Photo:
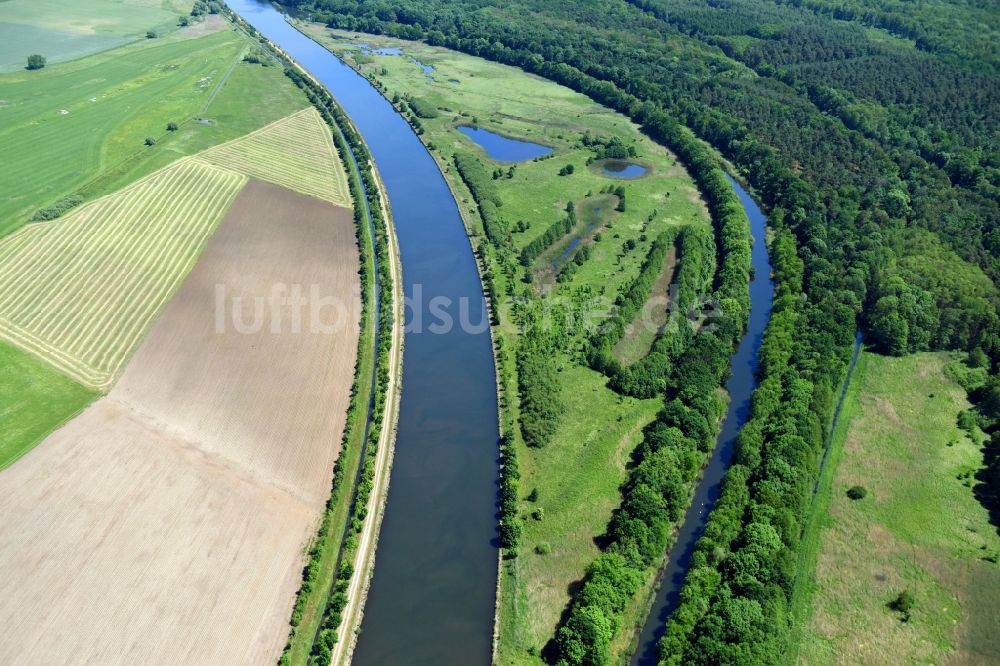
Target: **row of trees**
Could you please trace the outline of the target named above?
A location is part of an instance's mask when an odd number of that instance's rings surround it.
[[[566,216],[555,222],[551,225],[540,235],[527,244],[520,253],[521,264],[525,267],[530,267],[537,258],[555,242],[569,233],[576,227],[577,219],[575,207],[572,202],[568,202],[565,208]]]

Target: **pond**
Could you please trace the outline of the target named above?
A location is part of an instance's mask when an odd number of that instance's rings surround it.
[[[611,159],[601,163],[601,173],[606,176],[623,179],[633,179],[638,178],[644,175],[648,172],[648,168],[640,164],[621,160]]]
[[[509,162],[517,162],[526,161],[552,153],[553,149],[547,146],[526,141],[509,138],[481,128],[462,125],[457,129],[486,151],[490,158],[498,161]]]

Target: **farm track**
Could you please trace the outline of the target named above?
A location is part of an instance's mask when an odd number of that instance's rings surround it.
[[[387,241],[392,287],[393,328],[388,364],[389,379],[384,411],[373,474],[373,487],[369,497],[366,516],[355,553],[352,575],[346,592],[347,600],[338,632],[339,640],[334,644],[330,663],[346,665],[350,663],[363,616],[365,602],[373,573],[379,532],[388,494],[395,440],[400,396],[404,338],[401,265],[397,240],[391,223],[388,223]],[[382,183],[378,182],[382,210],[389,212],[389,207]]]
[[[323,121],[314,109],[306,109],[240,138],[176,162],[115,193],[93,201],[56,220],[29,225],[0,241],[0,337],[42,358],[83,385],[107,391],[154,318],[190,270],[224,214],[249,177],[267,181],[339,205],[350,205],[346,177]]]

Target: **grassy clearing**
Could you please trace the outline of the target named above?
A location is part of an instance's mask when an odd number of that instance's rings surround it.
[[[477,246],[484,231],[476,206],[452,159],[456,152],[476,154],[489,172],[500,170],[493,182],[502,203],[500,214],[510,225],[515,252],[521,250],[566,215],[568,201],[576,206],[578,222],[570,233],[556,240],[534,262],[535,287],[520,284],[521,275],[495,274],[505,293],[533,289],[555,304],[606,295],[608,307],[620,288],[635,277],[655,238],[671,225],[711,224],[690,178],[669,152],[649,140],[627,119],[570,90],[513,68],[427,45],[368,35],[353,36],[314,25],[301,25],[308,33],[386,87],[387,95],[413,96],[422,110],[436,109],[436,117],[420,117],[424,140],[440,163]],[[521,509],[526,518],[518,557],[504,562],[501,582],[499,664],[542,663],[539,653],[551,636],[585,569],[599,552],[594,539],[605,532],[611,513],[621,500],[619,487],[626,477],[626,462],[661,402],[621,397],[606,387],[606,378],[582,365],[572,350],[583,346],[579,330],[557,359],[559,391],[564,407],[560,423],[549,444],[540,449],[524,447],[519,430],[514,432],[520,466]],[[636,148],[635,160],[651,168],[648,176],[637,180],[613,179],[586,165],[595,152],[580,141],[588,131],[592,136],[615,137]],[[542,143],[555,149],[550,157],[515,164],[495,162],[456,127],[473,124],[508,137]],[[512,303],[498,303],[506,361],[501,366],[504,387],[515,387],[513,352],[519,340]],[[590,255],[566,280],[553,284],[554,274],[585,245]],[[403,55],[374,55],[361,53],[356,43],[403,48]],[[617,212],[618,198],[607,188],[624,187],[626,210]],[[628,615],[628,621],[642,622],[638,602]],[[411,57],[434,68],[428,78]],[[506,408],[517,417],[517,399],[505,401]],[[627,641],[632,627],[624,627],[620,635]],[[576,238],[582,242],[562,256]],[[574,173],[559,175],[570,164]],[[537,489],[538,501],[526,500]]]
[[[629,365],[645,357],[650,351],[662,327],[667,324],[669,316],[669,291],[677,261],[677,248],[672,248],[664,258],[664,268],[652,289],[649,297],[641,310],[640,315],[615,347],[614,354],[624,365]]]
[[[501,631],[503,650],[500,663],[518,662],[532,651],[538,653],[554,632],[560,616],[570,599],[570,588],[582,578],[584,569],[599,552],[594,540],[605,532],[610,514],[620,501],[618,487],[626,478],[626,465],[632,450],[641,439],[641,429],[653,419],[660,404],[659,400],[639,400],[618,395],[606,387],[604,377],[589,369],[568,362],[560,372],[565,408],[564,421],[551,444],[542,449],[524,449],[520,454],[523,492],[538,490],[538,501],[524,503],[529,512],[542,511],[540,521],[530,516],[526,520],[520,557],[504,564],[504,590]],[[552,552],[540,554],[534,549],[547,547]]]
[[[816,517],[805,533],[805,558],[816,565],[813,578],[801,582],[792,609],[802,626],[798,649],[789,659],[804,664],[882,664],[991,663],[1000,658],[1000,645],[993,622],[1000,612],[1000,567],[984,558],[1000,554],[1000,538],[970,488],[959,476],[982,466],[980,446],[955,425],[958,413],[969,406],[963,390],[944,375],[948,354],[919,354],[904,358],[888,358],[865,353],[860,358],[832,444],[827,469],[818,492]],[[905,589],[917,600],[908,623],[886,605]],[[860,500],[849,500],[845,491],[856,484],[865,487],[868,495]]]
[[[189,14],[193,4],[192,0],[75,0],[69,3],[62,0],[7,0],[0,3],[0,73],[24,68],[27,55],[37,53],[46,56],[51,64],[81,57],[137,39],[144,39],[147,31],[152,30],[161,36],[177,28],[179,17]]]
[[[5,369],[0,375],[0,395],[4,396],[0,411],[0,469],[7,467],[42,440],[45,436],[78,413],[97,396],[96,392],[83,387],[29,354],[0,341],[0,366]]]
[[[4,122],[0,129],[0,143],[6,159],[19,167],[6,174],[0,201],[0,236],[24,225],[35,211],[76,192],[88,199],[110,193],[178,159],[257,129],[306,106],[307,102],[277,67],[264,67],[239,62],[250,43],[245,37],[228,29],[190,40],[177,32],[164,39],[146,40],[72,62],[49,66],[39,71],[0,75],[0,97]],[[155,147],[143,145],[147,136],[156,139]],[[178,123],[178,131],[167,132],[168,122]],[[207,124],[195,121],[196,116],[209,119]]]

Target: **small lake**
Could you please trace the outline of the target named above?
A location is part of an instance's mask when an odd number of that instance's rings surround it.
[[[601,166],[601,173],[606,176],[623,179],[633,179],[638,178],[644,175],[648,172],[648,168],[642,165],[632,162],[611,159],[604,162]]]
[[[358,43],[354,45],[359,47],[364,55],[400,55],[403,53],[401,48],[393,47],[385,47],[377,48],[365,43]]]
[[[462,125],[457,129],[486,151],[490,158],[504,162],[519,162],[526,161],[552,153],[553,149],[547,146],[526,141],[513,139],[497,134],[481,128]]]

